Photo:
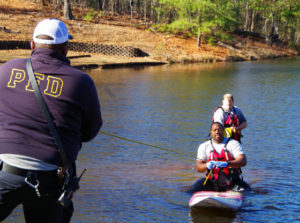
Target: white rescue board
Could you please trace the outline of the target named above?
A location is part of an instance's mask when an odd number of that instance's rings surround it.
[[[242,205],[243,199],[242,195],[240,192],[230,191],[225,192],[205,191],[201,191],[193,194],[189,201],[189,206],[192,207],[196,207],[215,208],[230,209],[235,211],[239,209]]]

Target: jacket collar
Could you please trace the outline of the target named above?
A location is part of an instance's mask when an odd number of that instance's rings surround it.
[[[32,59],[37,60],[45,60],[45,59],[50,61],[50,59],[55,59],[60,60],[60,61],[69,65],[70,65],[70,60],[66,57],[63,55],[52,49],[44,48],[36,48],[32,51],[31,55]]]

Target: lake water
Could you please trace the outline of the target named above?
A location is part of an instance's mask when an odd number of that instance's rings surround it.
[[[72,219],[73,223],[89,222],[146,222],[150,223],[197,222],[300,222],[300,164],[299,160],[300,136],[300,58],[257,62],[229,63],[163,66],[137,69],[125,69],[89,71],[96,83],[101,103],[104,121],[102,131],[122,138],[101,133],[91,142],[84,145],[79,157],[78,170],[88,169],[81,182],[81,188],[76,194],[74,200],[76,210]],[[244,179],[251,185],[253,191],[245,195],[243,207],[236,213],[199,210],[191,212],[188,206],[189,195],[184,190],[203,175],[196,172],[194,168],[196,154],[198,146],[207,139],[212,114],[215,107],[221,103],[222,95],[228,91],[235,95],[235,105],[242,109],[248,121],[248,127],[243,132],[242,142],[248,159],[248,164],[243,170]],[[23,222],[22,212],[19,207],[5,222]]]

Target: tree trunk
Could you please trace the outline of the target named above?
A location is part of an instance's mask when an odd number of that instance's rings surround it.
[[[111,0],[111,14],[113,17],[114,13],[114,0]]]
[[[66,19],[73,20],[74,18],[73,14],[72,13],[71,5],[70,0],[64,0],[64,18]]]
[[[251,20],[250,31],[253,32],[254,32],[255,26],[255,20],[256,14],[255,10],[252,10],[252,15]]]
[[[269,35],[268,41],[270,46],[272,47],[274,35],[275,29],[274,19],[274,15],[272,12],[272,24],[271,29]]]
[[[263,28],[263,32],[266,33],[267,33],[267,29],[269,20],[268,17],[265,21]]]
[[[57,0],[53,0],[53,7],[54,11],[57,11]]]
[[[156,24],[158,19],[157,20],[157,15],[155,7],[156,7],[156,5],[155,0],[153,0],[152,3],[151,10],[152,8],[151,13],[152,11],[151,20],[154,21],[155,25]]]
[[[201,31],[199,27],[198,29],[197,42],[197,46],[200,47],[201,45]]]
[[[98,12],[99,10],[102,11],[103,9],[103,1],[102,0],[98,0]]]
[[[130,0],[130,14],[131,12],[130,20],[130,24],[132,24],[133,10],[132,0]]]
[[[144,0],[144,18],[145,26],[147,26],[147,0]]]
[[[300,34],[299,32],[295,39],[295,43],[297,46],[300,42]]]
[[[247,1],[246,3],[246,7],[245,20],[244,27],[244,31],[250,31],[248,30],[249,24],[249,5]]]
[[[106,6],[106,0],[103,0],[102,5],[102,10],[105,11],[106,9],[105,4]]]
[[[62,10],[62,6],[63,4],[62,0],[53,0],[53,7],[54,11],[61,11]]]
[[[136,3],[136,7],[135,8],[138,13],[139,17],[140,21],[141,20],[143,16],[142,15],[141,4],[140,0],[137,0]]]
[[[85,5],[83,0],[81,0],[80,5],[81,10],[85,16]]]
[[[46,4],[45,5],[45,0],[40,0],[39,2],[41,6],[45,6]]]

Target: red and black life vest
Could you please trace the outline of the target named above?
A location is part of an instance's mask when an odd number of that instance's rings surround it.
[[[212,122],[214,122],[214,116],[215,112],[219,109],[222,109],[223,113],[226,113],[228,115],[226,120],[224,120],[224,128],[231,127],[238,127],[240,123],[240,122],[237,116],[236,110],[233,106],[232,108],[232,112],[226,112],[223,108],[222,106],[218,106],[214,111],[212,119]],[[235,133],[234,131],[231,137],[232,138],[236,140],[240,141],[241,136],[241,132],[240,131],[236,131]]]
[[[210,170],[207,173],[208,178],[211,180],[216,188],[217,191],[225,191],[232,188],[234,185],[234,183],[241,173],[241,169],[239,168],[235,168],[227,167],[225,168],[215,168],[213,169],[211,174],[209,175]],[[229,153],[226,147],[228,143],[231,139],[228,139],[220,153],[217,153],[214,147],[213,148],[212,139],[211,141],[212,151],[210,152],[210,156],[208,160],[209,161],[227,161],[234,160],[234,159]]]

